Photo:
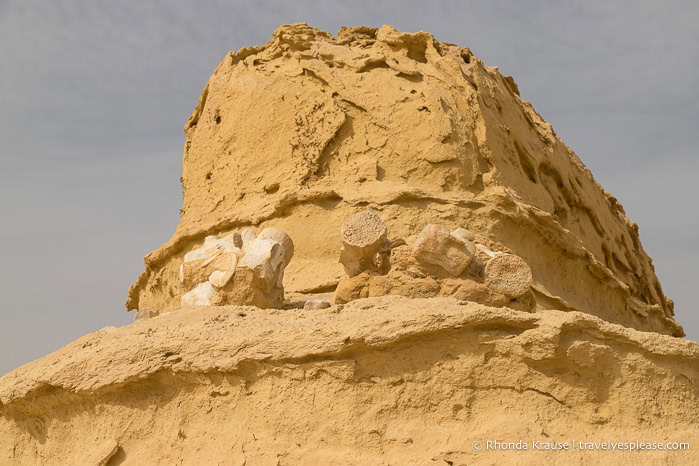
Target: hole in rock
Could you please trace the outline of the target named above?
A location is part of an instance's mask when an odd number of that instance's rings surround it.
[[[272,194],[276,193],[279,189],[280,186],[279,183],[272,183],[274,184],[267,185],[264,187],[264,191],[268,194]]]
[[[377,69],[382,69],[390,68],[390,67],[386,62],[385,60],[374,60],[367,62],[359,71],[359,73],[363,73],[371,71]]]
[[[396,76],[400,78],[405,79],[411,82],[417,83],[423,81],[423,77],[421,73],[410,74],[401,72],[396,75]]]
[[[425,39],[420,41],[413,43],[409,45],[407,55],[407,57],[420,63],[427,63],[426,52],[426,48],[427,48]]]

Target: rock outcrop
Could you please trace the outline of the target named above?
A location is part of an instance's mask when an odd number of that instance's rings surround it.
[[[320,310],[264,310],[253,307],[226,306],[171,313],[120,328],[106,328],[82,338],[43,359],[17,369],[0,380],[0,464],[25,465],[108,464],[358,465],[575,464],[693,464],[697,452],[684,450],[626,452],[598,451],[486,451],[485,441],[566,442],[637,441],[699,444],[699,343],[625,328],[583,313],[552,311],[529,313],[443,298],[421,299],[382,296]],[[477,440],[485,446],[479,453],[472,446]]]
[[[513,79],[484,64],[466,48],[437,41],[427,32],[401,33],[392,28],[343,28],[336,37],[303,24],[281,26],[268,44],[229,53],[214,71],[185,127],[182,218],[171,240],[145,258],[146,269],[129,291],[126,308],[137,311],[134,324],[97,331],[0,378],[0,465],[99,464],[369,465],[564,464],[693,464],[699,442],[699,344],[686,340],[639,239],[638,229],[613,196],[605,192],[578,158],[521,96]],[[656,445],[650,450],[628,452],[630,442]],[[614,442],[618,451],[594,449],[605,442]],[[513,447],[489,450],[488,441]]]
[[[330,291],[347,274],[336,258],[344,220],[371,204],[396,239],[417,235],[426,224],[463,228],[503,246],[530,265],[538,307],[554,310],[577,310],[635,329],[682,336],[682,328],[673,318],[673,302],[665,295],[639,239],[638,227],[627,218],[621,205],[595,181],[588,169],[521,96],[513,79],[482,63],[469,49],[437,41],[428,32],[402,33],[387,25],[381,28],[343,28],[336,37],[303,24],[280,26],[269,43],[229,53],[214,71],[187,123],[182,175],[183,203],[181,220],[171,240],[145,258],[146,270],[132,287],[126,304],[127,309],[155,309],[162,313],[179,309],[181,296],[190,291],[177,280],[183,256],[201,247],[207,235],[224,236],[248,227],[281,229],[294,239],[296,256],[285,272],[285,287],[289,292]]]

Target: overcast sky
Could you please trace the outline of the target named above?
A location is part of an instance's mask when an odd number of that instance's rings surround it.
[[[268,1],[194,1],[0,0],[0,375],[106,325],[123,326],[134,318],[122,307],[129,287],[143,269],[143,256],[169,239],[178,221],[181,193],[179,182],[184,136],[182,128],[211,72],[229,50],[265,43],[279,24],[304,21],[335,34],[341,26],[390,24],[402,31],[428,30],[440,40],[467,46],[487,64],[515,77],[521,92],[585,162],[599,182],[622,202],[631,220],[638,222],[643,245],[653,259],[665,293],[676,301],[676,316],[692,339],[699,340],[699,207],[699,1],[616,1],[563,2],[553,1]]]

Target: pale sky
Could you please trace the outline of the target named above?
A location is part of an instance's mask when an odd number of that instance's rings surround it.
[[[229,50],[265,43],[279,24],[303,21],[334,34],[343,26],[390,24],[402,31],[428,30],[439,40],[466,46],[485,62],[514,77],[522,93],[591,170],[597,180],[623,204],[630,219],[639,224],[642,243],[653,260],[665,293],[676,301],[676,317],[692,340],[699,340],[699,245],[699,181],[699,2],[689,1],[600,1],[578,2],[531,1],[253,1],[194,1],[0,0],[0,374],[55,350],[80,336],[108,325],[121,326],[134,319],[122,306],[129,286],[143,270],[143,256],[169,239],[178,221],[182,201],[179,180],[184,139],[183,126],[210,74]]]

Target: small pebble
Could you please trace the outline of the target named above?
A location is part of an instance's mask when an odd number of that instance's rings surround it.
[[[330,300],[318,299],[307,300],[303,308],[305,310],[316,310],[328,308],[331,306]]]

